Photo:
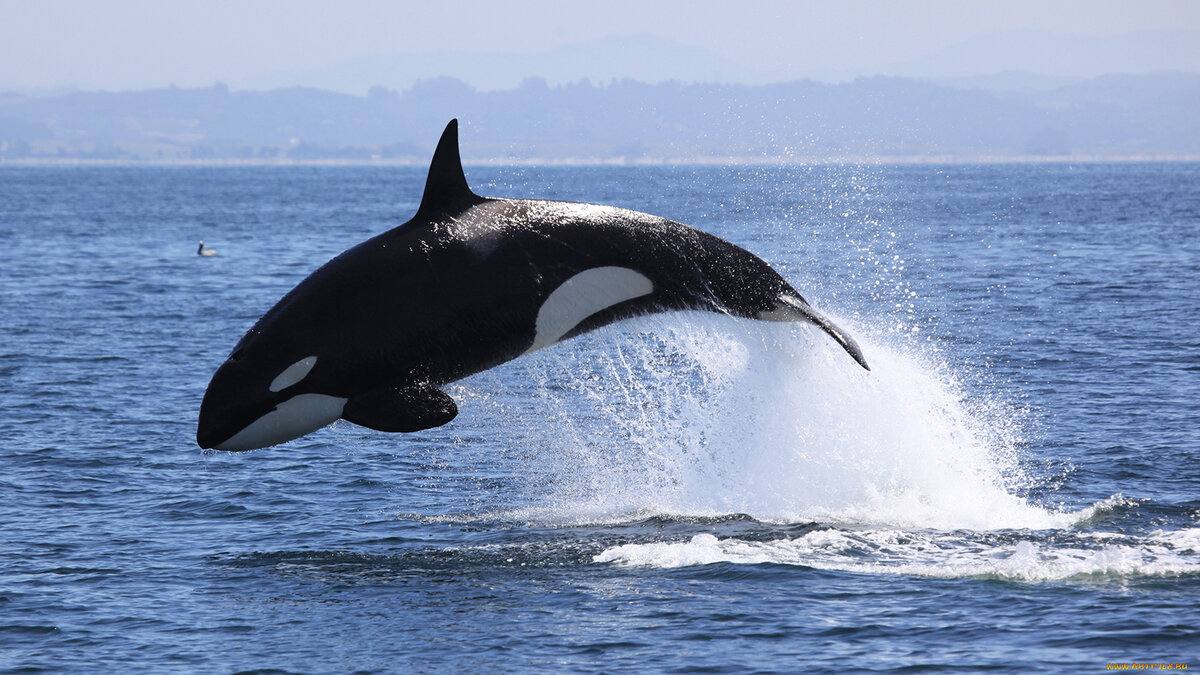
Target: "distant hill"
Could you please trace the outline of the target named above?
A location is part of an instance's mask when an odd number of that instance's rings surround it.
[[[608,37],[566,45],[558,48],[530,53],[472,51],[468,45],[454,45],[444,51],[385,54],[359,57],[314,70],[295,72],[274,72],[231,83],[238,89],[270,90],[303,84],[342,93],[363,94],[373,85],[406,91],[421,80],[436,76],[450,76],[485,92],[517,88],[525,77],[537,77],[556,85],[582,81],[603,82],[626,79],[650,83],[669,81],[694,82],[742,82],[759,83],[791,79],[725,59],[709,50],[645,34]]]
[[[667,82],[653,85],[627,80],[598,85],[585,82],[555,87],[533,78],[510,90],[482,92],[452,78],[427,79],[402,92],[375,87],[365,97],[304,88],[235,92],[222,85],[197,89],[172,88],[131,92],[75,92],[43,97],[0,95],[0,160],[98,159],[140,161],[219,160],[262,161],[327,160],[426,162],[443,124],[454,116],[463,121],[466,161],[616,162],[809,161],[860,159],[906,160],[1047,157],[1105,158],[1200,157],[1200,74],[1163,73],[1063,80],[1061,84],[1040,80],[1036,86],[976,87],[964,82],[940,83],[880,76],[836,85],[807,81],[750,86]]]
[[[1024,72],[1043,79],[1089,78],[1109,73],[1145,73],[1171,69],[1200,73],[1200,30],[1139,31],[1108,35],[1066,35],[1044,30],[1011,30],[979,34],[962,41],[931,49],[913,60],[878,63],[868,69],[853,56],[859,45],[845,45],[848,54],[815,54],[802,48],[783,61],[723,57],[713,46],[689,45],[651,34],[617,35],[564,45],[553,49],[525,52],[521,44],[511,44],[508,51],[487,51],[466,43],[453,43],[438,51],[403,51],[354,58],[313,69],[265,73],[231,82],[235,89],[262,90],[307,86],[362,96],[372,84],[405,91],[419,81],[436,76],[452,76],[484,92],[517,88],[524,77],[539,77],[553,86],[588,80],[597,84],[630,79],[651,84],[666,82],[764,84],[808,79],[843,83],[868,74],[929,79],[987,79],[989,73]]]

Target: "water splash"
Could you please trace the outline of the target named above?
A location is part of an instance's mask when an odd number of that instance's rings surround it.
[[[762,521],[844,523],[949,529],[1047,528],[1065,526],[1077,517],[1030,504],[1013,493],[1027,482],[1018,458],[1021,417],[995,400],[968,404],[960,386],[946,368],[851,326],[873,367],[866,373],[823,335],[807,326],[740,321],[719,315],[688,313],[645,317],[568,343],[522,363],[523,374],[509,374],[504,381],[530,380],[526,411],[497,410],[517,436],[513,459],[530,467],[529,486],[542,496],[536,504],[508,516],[544,522],[608,522],[653,515],[708,516],[741,513]],[[468,381],[463,388],[473,390],[496,385]]]

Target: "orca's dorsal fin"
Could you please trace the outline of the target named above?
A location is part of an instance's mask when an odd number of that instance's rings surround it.
[[[426,184],[418,214],[428,216],[457,212],[484,200],[472,192],[466,180],[461,161],[458,140],[458,119],[452,119],[445,129],[438,143],[431,162]]]

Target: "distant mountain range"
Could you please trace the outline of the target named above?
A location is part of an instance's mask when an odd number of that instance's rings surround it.
[[[781,79],[781,74],[734,62],[707,49],[643,34],[606,37],[533,53],[479,52],[458,45],[445,51],[389,54],[359,57],[314,70],[273,72],[231,83],[235,88],[261,90],[285,88],[299,84],[344,93],[365,94],[372,85],[405,91],[421,80],[437,76],[452,77],[484,92],[517,88],[525,78],[534,77],[547,81],[551,86],[587,81],[598,83],[629,79],[652,84],[667,81],[760,84]]]
[[[49,96],[0,95],[0,160],[251,161],[337,160],[426,162],[444,122],[455,116],[464,123],[466,161],[697,162],[750,161],[899,160],[957,160],[1053,157],[1122,159],[1200,157],[1200,74],[1162,72],[1140,75],[1109,75],[1090,79],[1042,77],[1012,72],[987,78],[932,80],[878,77],[837,84],[804,81],[757,85],[657,83],[623,80],[601,85],[586,82],[554,86],[534,77],[509,90],[481,91],[453,78],[426,79],[403,91],[374,86],[365,97],[305,87],[238,92],[222,85],[193,89],[170,88],[128,92],[74,92]]]
[[[444,51],[395,53],[365,56],[334,63],[320,69],[266,73],[229,83],[236,89],[270,90],[299,85],[361,95],[373,84],[403,91],[432,76],[452,76],[484,92],[517,88],[524,77],[539,77],[554,87],[586,80],[599,84],[629,79],[650,84],[669,82],[761,85],[810,79],[826,82],[846,82],[865,75],[877,75],[945,80],[969,78],[984,73],[1027,72],[1058,79],[1095,77],[1108,73],[1143,73],[1167,70],[1200,72],[1200,32],[1192,30],[1158,30],[1099,36],[1058,34],[1043,30],[1013,30],[976,35],[964,41],[933,49],[919,58],[899,62],[874,64],[869,70],[851,53],[799,57],[781,62],[737,59],[722,55],[709,46],[690,45],[650,34],[615,35],[530,53],[473,51],[468,44],[449,45]],[[862,47],[846,45],[852,53]]]

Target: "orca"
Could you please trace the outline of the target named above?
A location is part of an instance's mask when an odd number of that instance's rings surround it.
[[[869,368],[855,340],[820,314],[763,259],[718,237],[664,218],[611,206],[555,201],[482,198],[470,190],[460,160],[457,119],[450,121],[436,147],[418,211],[410,221],[346,250],[304,279],[253,325],[212,377],[199,409],[197,441],[202,448],[240,451],[270,446],[303,436],[340,418],[383,432],[411,432],[447,424],[457,415],[457,405],[438,387],[627,317],[674,310],[706,310],[750,319],[809,322],[829,335],[864,368]]]

